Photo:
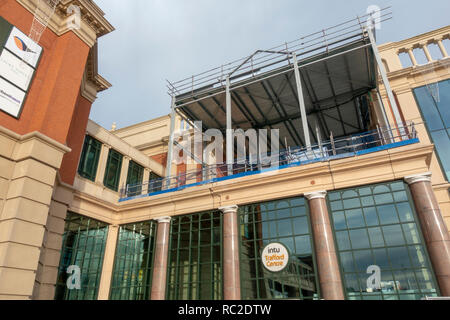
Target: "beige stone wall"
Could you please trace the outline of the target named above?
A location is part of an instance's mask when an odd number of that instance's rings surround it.
[[[63,236],[68,208],[73,199],[73,191],[72,187],[64,184],[58,178],[54,189],[49,210],[49,214],[45,228],[44,238],[41,250],[34,291],[33,294],[33,299],[38,300],[52,300],[55,295],[55,285],[57,280]]]
[[[412,50],[416,48],[427,51],[427,45],[433,43],[437,44],[444,39],[450,38],[450,26],[446,26],[414,37],[397,42],[392,42],[379,46],[380,54],[387,65],[389,70],[388,76],[392,89],[396,94],[403,114],[406,121],[411,121],[415,123],[421,144],[428,145],[432,143],[413,93],[414,88],[420,87],[430,83],[438,82],[450,78],[450,59],[447,52],[442,52],[441,59],[437,60],[429,59],[427,64],[421,65],[414,65],[410,67],[403,68],[398,54],[405,53],[413,54]],[[444,218],[449,229],[450,229],[450,196],[448,190],[450,186],[443,173],[437,158],[436,152],[433,152],[430,161],[429,167],[432,174],[432,184]],[[388,118],[391,123],[395,123],[392,114],[390,110],[386,91],[384,86],[380,85],[381,94]]]
[[[55,181],[57,171],[61,163],[63,155],[71,150],[66,147],[36,132],[20,136],[0,126],[0,266],[0,299],[30,299],[33,293],[44,239]]]

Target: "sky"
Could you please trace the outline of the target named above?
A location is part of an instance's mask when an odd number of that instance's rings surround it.
[[[99,39],[99,73],[113,85],[110,89],[100,93],[91,110],[90,118],[109,130],[113,122],[120,128],[169,114],[171,101],[166,88],[166,79],[172,82],[183,79],[229,62],[249,55],[258,49],[267,49],[365,14],[369,6],[376,5],[382,8],[392,5],[393,19],[383,23],[377,34],[377,44],[402,40],[449,24],[450,1],[445,0],[313,0],[128,0],[94,0],[105,13],[106,19],[115,27],[115,31]]]

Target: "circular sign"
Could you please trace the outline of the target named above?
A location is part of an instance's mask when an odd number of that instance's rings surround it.
[[[289,252],[287,248],[283,244],[279,243],[272,243],[264,247],[263,251],[261,256],[263,265],[268,271],[275,272],[280,272],[286,268],[288,264],[289,260]]]

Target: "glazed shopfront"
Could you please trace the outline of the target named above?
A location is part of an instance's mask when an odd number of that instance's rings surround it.
[[[381,184],[369,185],[328,192],[316,192],[299,197],[224,208],[217,210],[119,226],[109,298],[113,300],[138,300],[161,299],[175,300],[270,299],[297,299],[302,300],[335,299],[419,300],[427,296],[441,296],[436,275],[415,207],[412,186],[400,180]],[[108,226],[100,222],[70,213],[66,222],[56,299],[96,299]],[[265,268],[261,255],[263,248],[272,242],[284,245],[289,253],[289,264],[280,272],[272,272]],[[66,285],[68,277],[66,270],[69,265],[79,265],[81,270],[81,289],[71,291]],[[375,287],[370,285],[374,266],[379,268],[379,280]]]

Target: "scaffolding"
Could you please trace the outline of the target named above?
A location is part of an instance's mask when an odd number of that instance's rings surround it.
[[[61,0],[38,0],[34,14],[32,23],[28,37],[33,40],[32,47],[29,49],[34,52],[38,51],[37,47],[43,33],[47,27],[51,18],[54,14],[57,6]],[[23,61],[29,63],[32,56],[30,52],[24,52]]]
[[[171,128],[166,176],[171,176],[171,172],[174,146],[175,114],[179,115],[187,122],[201,121],[204,130],[217,129],[226,135],[226,161],[227,175],[231,175],[236,158],[233,149],[233,129],[279,129],[282,147],[287,150],[291,146],[304,148],[310,153],[313,145],[321,145],[321,137],[342,139],[360,134],[370,129],[367,108],[364,97],[373,90],[378,91],[378,73],[387,91],[388,99],[398,125],[400,140],[408,138],[376,44],[375,25],[392,19],[392,13],[388,6],[375,15],[370,13],[266,50],[257,50],[251,55],[175,82],[167,81],[168,93],[171,97]],[[383,116],[387,119],[383,108]]]

